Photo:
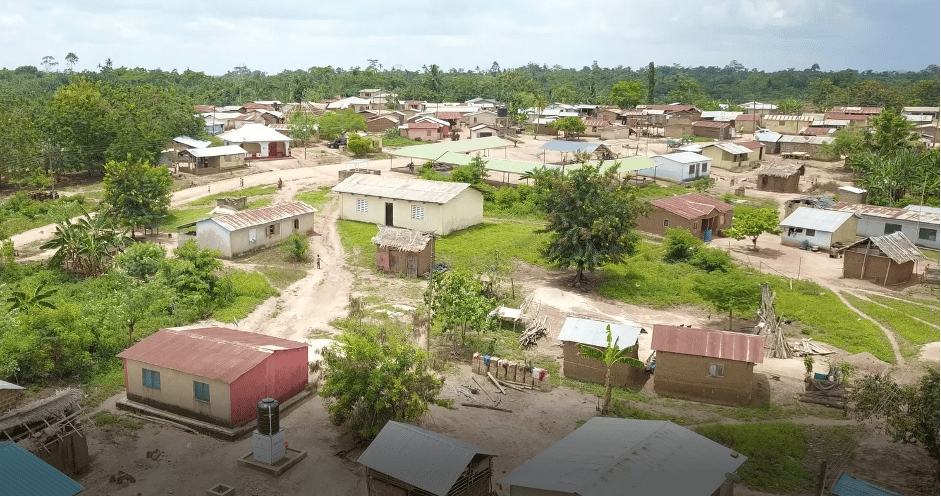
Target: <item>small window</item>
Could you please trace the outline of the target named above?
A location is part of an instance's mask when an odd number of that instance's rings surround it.
[[[161,389],[160,378],[160,372],[146,369],[142,369],[143,387],[159,390]]]
[[[796,233],[801,234],[803,233],[803,229],[801,228],[797,228],[793,231]]]
[[[720,364],[710,364],[709,369],[709,376],[714,378],[718,378],[723,377],[724,369],[724,365]]]
[[[815,236],[815,230],[813,229],[807,229],[806,232],[806,236],[811,237]]]
[[[694,174],[696,170],[696,164],[690,164],[689,167],[688,173],[690,174]]]
[[[424,206],[420,205],[411,205],[411,215],[412,219],[420,220],[424,220]]]
[[[901,225],[897,224],[893,224],[887,223],[885,226],[884,230],[884,234],[891,234],[896,232],[901,231]]]
[[[294,229],[297,230],[299,229],[299,219],[294,219],[293,223],[294,225]]]
[[[276,226],[278,225],[272,224],[267,227],[266,231],[268,236],[272,236],[276,234]]]
[[[357,212],[365,213],[368,212],[368,201],[364,199],[357,199],[357,203],[356,208]]]
[[[937,241],[937,229],[921,228],[919,231],[919,239],[922,240],[933,241]]]
[[[708,169],[708,163],[702,163],[701,166],[701,172],[706,172]]]
[[[210,402],[210,394],[209,385],[205,383],[195,381],[193,382],[194,388],[194,397],[196,400],[208,403]]]
[[[426,136],[430,136],[429,137],[431,136],[431,131],[429,131],[431,130],[427,131]]]
[[[667,219],[666,218],[663,222],[663,226],[665,227],[669,227],[669,220]]]
[[[697,229],[698,229],[699,222],[698,221],[694,221],[692,227],[694,230]]]
[[[780,120],[779,123],[780,126],[784,126],[786,121],[782,120]]]

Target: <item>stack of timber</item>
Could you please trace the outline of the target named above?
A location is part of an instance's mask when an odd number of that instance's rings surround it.
[[[794,355],[800,357],[811,355],[827,355],[835,352],[815,342],[809,338],[804,338],[794,343],[793,350]]]
[[[547,321],[549,317],[545,316],[541,319],[534,319],[523,332],[518,340],[521,348],[529,348],[536,345],[538,339],[547,336],[549,329]]]
[[[770,284],[764,283],[762,286],[762,301],[757,313],[759,321],[755,328],[757,333],[762,333],[770,335],[770,339],[765,341],[766,347],[768,350],[767,356],[774,358],[790,358],[794,355],[789,344],[785,340],[782,327],[783,317],[777,317],[774,307],[774,302],[776,295],[770,288]]]
[[[811,378],[805,379],[805,392],[801,394],[799,400],[803,402],[817,404],[835,408],[846,409],[845,397],[847,392],[842,376],[838,368],[831,367],[829,375],[820,374],[816,374]]]

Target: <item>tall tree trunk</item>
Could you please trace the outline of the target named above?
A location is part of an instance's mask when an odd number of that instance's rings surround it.
[[[602,415],[606,415],[608,412],[611,399],[612,389],[610,378],[611,376],[611,366],[607,367],[605,386],[605,390],[603,402],[601,412]]]

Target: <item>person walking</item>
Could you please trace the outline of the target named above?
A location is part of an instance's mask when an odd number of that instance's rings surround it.
[[[316,259],[316,265],[317,269],[321,269],[321,258],[320,254],[317,254]]]
[[[244,178],[240,178],[240,187],[244,187]]]

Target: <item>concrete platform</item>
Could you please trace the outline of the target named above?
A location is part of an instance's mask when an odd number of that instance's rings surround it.
[[[289,448],[287,447],[285,457],[275,465],[271,465],[255,460],[253,457],[254,452],[249,453],[236,461],[239,466],[248,467],[273,476],[279,476],[298,463],[302,460],[307,457],[307,452]]]
[[[195,419],[130,400],[125,397],[117,400],[116,405],[118,409],[168,420],[191,428],[200,433],[227,441],[233,441],[243,438],[255,430],[257,422],[253,420],[242,426],[231,428]],[[294,408],[313,396],[313,392],[310,388],[306,388],[280,405],[280,415],[282,419]]]

